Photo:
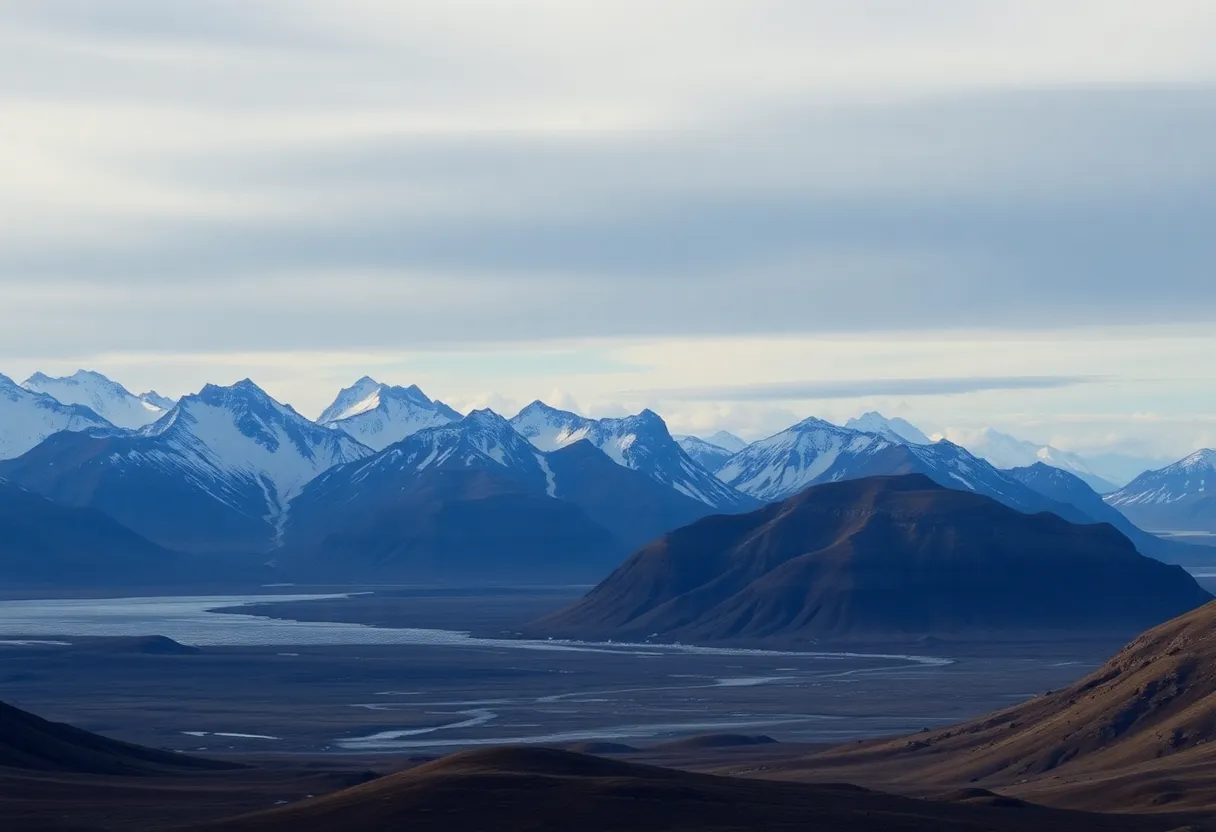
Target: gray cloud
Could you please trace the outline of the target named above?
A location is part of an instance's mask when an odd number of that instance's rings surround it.
[[[1047,390],[1100,382],[1106,379],[1089,376],[1025,376],[879,379],[745,384],[649,391],[667,399],[679,401],[782,401],[848,399],[878,396],[935,396],[972,393],[986,391]]]
[[[138,0],[126,0],[104,15],[84,1],[36,4],[15,22],[38,35],[1,61],[38,61],[48,39],[61,45],[72,72],[0,72],[0,96],[98,108],[98,128],[131,109],[147,108],[147,127],[71,150],[73,160],[114,178],[61,198],[12,198],[14,222],[0,233],[0,353],[47,356],[101,350],[241,350],[334,347],[423,349],[441,344],[569,338],[1069,327],[1094,324],[1215,322],[1216,87],[1194,84],[1085,82],[1061,68],[1056,82],[944,90],[925,80],[922,94],[877,96],[795,86],[804,75],[789,68],[771,88],[771,66],[752,54],[736,78],[722,80],[697,50],[714,43],[671,40],[667,63],[616,64],[620,75],[577,72],[589,128],[558,77],[494,41],[472,59],[464,41],[418,25],[359,29],[346,20],[318,28],[313,3],[291,25],[277,26],[272,5],[242,16],[244,5],[183,17]],[[950,3],[930,32],[905,17],[858,14],[824,22],[895,49],[902,26],[924,37],[964,37],[941,26],[968,23],[967,4]],[[217,51],[149,72],[140,49],[201,44]],[[595,128],[596,112],[637,100],[661,111],[622,118],[622,125]],[[696,73],[680,74],[680,51],[722,84],[719,101],[707,99]],[[791,45],[774,39],[763,57]],[[823,9],[793,19],[808,25]]]

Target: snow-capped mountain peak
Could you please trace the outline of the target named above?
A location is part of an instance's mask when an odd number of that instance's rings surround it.
[[[457,421],[462,417],[459,413],[442,402],[429,399],[417,385],[403,387],[386,385],[366,376],[340,392],[334,402],[321,414],[318,423],[344,432],[375,450],[381,450],[421,430]]]
[[[624,418],[591,419],[553,408],[537,400],[526,407],[510,420],[511,426],[537,448],[546,452],[565,447],[584,439],[588,440],[619,465],[637,470],[686,495],[719,509],[728,510],[750,507],[753,502],[720,481],[688,455],[670,434],[663,419],[650,408]]]
[[[1197,531],[1216,532],[1216,449],[1201,449],[1174,463],[1159,469],[1144,472],[1120,490],[1105,497],[1107,502],[1121,511],[1143,529],[1165,531]]]
[[[588,437],[594,421],[566,411],[558,410],[538,400],[528,405],[510,420],[512,427],[541,451],[552,451]]]
[[[1216,473],[1216,449],[1202,449],[1190,455],[1177,463],[1180,468],[1187,471],[1195,471]]]
[[[154,403],[134,395],[120,384],[95,371],[79,370],[70,376],[58,378],[52,378],[40,372],[35,373],[21,385],[27,390],[48,395],[64,404],[86,406],[115,426],[128,429],[138,429],[155,421],[165,414],[165,409]]]
[[[30,390],[16,384],[12,379],[0,374],[0,460],[18,457],[35,447],[48,437],[61,431],[81,431],[93,429],[113,429],[112,425],[87,406],[76,404],[65,404],[46,394]]]
[[[754,443],[730,458],[717,473],[718,477],[739,490],[766,501],[782,500],[821,480],[842,455],[852,458],[862,454],[871,454],[895,443],[876,434],[866,433],[840,427],[815,417],[809,417],[779,433]]]
[[[335,482],[359,483],[378,476],[418,473],[429,469],[474,468],[499,469],[515,479],[540,485],[545,482],[546,470],[543,454],[515,431],[506,419],[490,409],[474,410],[460,420],[422,429],[366,459],[326,474],[312,491],[318,493],[326,491]]]
[[[346,435],[327,430],[309,421],[289,406],[279,403],[250,380],[245,379],[229,387],[208,384],[199,393],[185,397],[161,420],[143,429],[139,435],[156,443],[218,474],[243,473],[272,484],[275,492],[266,499],[281,507],[310,480],[331,466],[365,457],[371,450]]]
[[[872,411],[848,420],[845,426],[850,429],[877,434],[895,442],[919,445],[927,445],[932,444],[932,440],[915,426],[900,417],[888,418],[877,412]]]

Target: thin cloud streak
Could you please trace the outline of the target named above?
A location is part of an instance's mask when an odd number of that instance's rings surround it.
[[[987,391],[1048,390],[1107,381],[1108,377],[1092,376],[1008,376],[994,377],[917,378],[765,383],[689,388],[648,392],[679,401],[787,401],[859,398],[873,396],[933,396],[966,394]]]

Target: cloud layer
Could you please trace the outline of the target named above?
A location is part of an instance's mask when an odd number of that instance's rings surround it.
[[[48,0],[0,7],[0,368],[83,365],[137,367],[170,389],[256,359],[308,404],[328,396],[329,375],[312,382],[288,373],[348,365],[351,355],[417,377],[431,372],[456,395],[475,399],[491,389],[563,390],[606,409],[631,405],[636,390],[669,390],[677,408],[691,396],[768,407],[752,429],[819,402],[949,393],[975,420],[1013,413],[1059,426],[1089,385],[990,386],[1000,380],[1126,376],[1119,366],[1059,367],[1057,358],[979,366],[961,351],[897,375],[877,360],[852,364],[850,380],[807,365],[761,381],[739,366],[704,382],[618,368],[610,355],[656,343],[840,337],[967,339],[976,330],[1024,339],[1031,333],[1104,328],[1108,335],[1148,325],[1198,331],[1216,322],[1216,51],[1216,9],[1201,0],[1097,0],[902,3],[897,0],[732,0],[398,3],[295,0],[213,2]],[[1127,410],[1197,412],[1216,404],[1124,380]],[[489,374],[448,357],[463,350],[483,363],[511,354],[526,368]],[[1212,371],[1191,365],[1176,371],[1203,385]],[[1033,416],[1014,395],[1040,393]],[[703,401],[690,422],[722,414]],[[565,353],[559,366],[526,356]]]

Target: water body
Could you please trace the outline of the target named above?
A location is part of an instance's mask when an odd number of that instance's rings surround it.
[[[135,597],[108,599],[52,599],[0,601],[0,638],[51,636],[120,637],[162,635],[189,646],[284,646],[411,645],[450,648],[494,648],[520,650],[607,653],[654,657],[676,653],[713,656],[780,656],[826,660],[879,659],[929,666],[948,666],[952,659],[917,655],[816,651],[776,651],[674,644],[664,645],[611,642],[477,638],[456,629],[389,628],[338,622],[299,622],[216,610],[227,608],[269,603],[335,599],[348,596],[330,595],[298,595]]]
[[[239,606],[346,598],[341,594],[256,595],[0,601],[0,641],[13,682],[5,692],[18,704],[49,709],[87,727],[100,727],[122,738],[186,751],[224,747],[239,753],[273,745],[284,752],[386,753],[509,743],[558,743],[585,740],[659,740],[708,732],[763,732],[785,740],[825,741],[913,731],[988,711],[1081,674],[1075,654],[1039,653],[949,658],[898,652],[784,651],[678,645],[603,643],[479,638],[449,627],[481,599],[455,599],[438,619],[445,627],[379,627],[353,623],[284,620],[240,611]],[[204,650],[191,656],[124,656],[71,651],[73,639],[161,635]]]

